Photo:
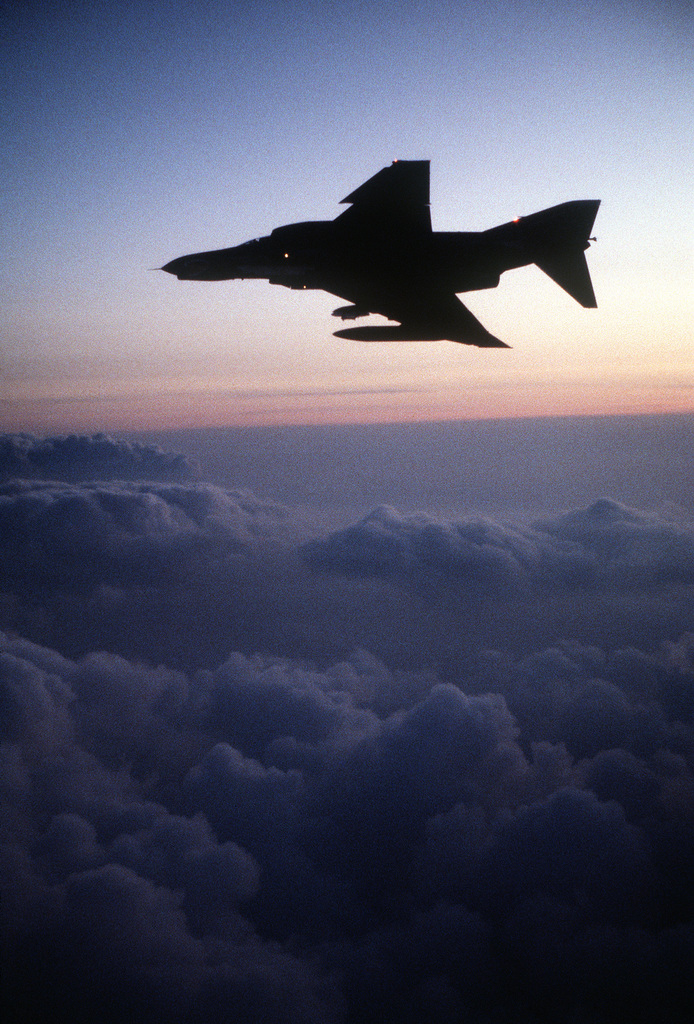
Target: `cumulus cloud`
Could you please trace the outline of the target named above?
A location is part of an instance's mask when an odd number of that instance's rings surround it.
[[[77,583],[88,585],[141,581],[153,583],[194,570],[194,564],[221,558],[251,544],[272,521],[275,525],[282,517],[281,508],[256,500],[252,495],[225,491],[208,485],[171,485],[151,483],[64,484],[17,481],[0,486],[0,513],[4,578],[22,584],[37,580],[43,585],[63,580],[69,585]]]
[[[587,586],[618,582],[637,584],[694,583],[694,524],[663,522],[603,498],[590,508],[534,524],[533,528],[519,528],[482,519],[459,522],[439,522],[423,514],[403,515],[388,507],[377,508],[358,523],[307,544],[303,550],[305,561],[317,570],[367,577],[399,579],[430,586],[452,583],[483,595],[509,593],[527,585]]]
[[[29,636],[73,651],[108,646],[126,654],[157,658],[157,644],[184,649],[182,660],[192,661],[208,635],[217,655],[216,637],[224,635],[224,621],[232,634],[242,626],[234,615],[236,594],[249,574],[262,578],[265,568],[257,566],[260,551],[283,550],[287,543],[286,509],[242,491],[233,492],[209,485],[119,481],[79,484],[14,480],[0,486],[0,601],[3,622]],[[218,655],[228,652],[232,645],[225,636]]]
[[[160,447],[117,439],[100,433],[93,435],[72,435],[40,439],[27,434],[0,435],[0,481],[12,478],[62,480],[74,482],[88,480],[134,479],[188,482],[198,475],[197,466],[183,455],[166,453]]]
[[[483,519],[459,524],[437,522],[424,515],[403,515],[388,507],[379,507],[358,523],[334,533],[324,540],[315,540],[304,547],[304,557],[314,568],[349,574],[387,578],[406,577],[437,583],[453,580],[485,592],[498,592],[517,585],[538,557],[530,536]]]
[[[368,700],[374,660],[357,653],[351,662],[318,668],[284,658],[232,656],[217,669],[186,673],[137,665],[104,653],[74,661],[20,639],[2,637],[4,847],[6,891],[3,907],[16,998],[35,1008],[50,996],[33,992],[31,963],[40,949],[68,1007],[64,977],[99,978],[80,990],[77,1007],[82,1013],[111,1002],[115,1016],[154,1005],[163,1019],[182,1020],[227,1020],[230,1006],[250,1019],[280,1020],[290,1005],[300,1020],[454,1020],[466,1012],[488,1020],[515,1007],[522,1020],[525,991],[536,986],[558,1021],[567,985],[556,978],[554,996],[541,952],[555,928],[553,957],[560,967],[580,947],[583,971],[597,973],[576,1006],[607,1021],[620,1018],[599,1006],[601,997],[630,1002],[604,975],[605,935],[626,944],[619,975],[651,1010],[661,996],[658,977],[646,984],[640,974],[644,955],[663,965],[684,958],[692,906],[686,901],[694,842],[694,716],[672,710],[664,680],[672,676],[694,688],[694,637],[640,658],[640,676],[631,686],[623,664],[634,652],[605,653],[572,645],[515,661],[488,655],[470,677],[450,684],[422,675],[419,695],[400,710],[377,713]],[[615,732],[584,725],[590,741],[575,745],[573,730],[585,709],[574,697],[617,694],[629,728]],[[523,929],[530,948],[516,956]],[[565,701],[546,682],[552,675]]]
[[[694,580],[694,523],[689,519],[679,522],[669,521],[631,509],[607,499],[602,499],[586,509],[536,524],[536,528],[561,541],[577,546],[588,554],[603,571],[618,580],[635,583],[657,584],[676,582],[691,584]]]

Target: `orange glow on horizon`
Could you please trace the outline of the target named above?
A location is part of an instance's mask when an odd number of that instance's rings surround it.
[[[471,382],[469,387],[379,387],[283,390],[253,388],[168,390],[101,394],[49,396],[26,393],[15,401],[0,405],[0,431],[11,432],[61,433],[118,430],[158,430],[191,428],[334,425],[597,415],[694,413],[692,386],[671,382],[661,386],[640,382],[605,385],[557,383],[550,385],[524,381],[511,385],[494,382]]]

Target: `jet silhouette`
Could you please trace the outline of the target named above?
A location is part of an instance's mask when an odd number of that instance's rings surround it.
[[[480,347],[510,347],[489,333],[457,297],[457,293],[496,287],[503,272],[534,263],[584,307],[597,307],[584,252],[593,239],[588,239],[601,201],[587,200],[567,202],[482,232],[432,232],[430,214],[429,161],[393,161],[341,201],[351,205],[333,221],[306,222],[278,227],[269,235],[231,248],[182,256],[164,265],[163,270],[185,280],[215,280],[259,278],[294,289],[320,289],[347,300],[349,304],[335,309],[333,315],[349,321],[375,312],[399,324],[360,326],[334,332],[336,337],[365,341],[402,341],[447,340]]]

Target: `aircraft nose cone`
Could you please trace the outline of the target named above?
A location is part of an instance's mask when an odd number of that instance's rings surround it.
[[[175,276],[180,280],[196,280],[203,281],[218,280],[225,275],[220,274],[220,266],[214,254],[201,253],[181,256],[165,264],[161,269],[166,272]]]
[[[176,258],[160,268],[163,271],[173,275],[179,277],[184,270],[184,258]]]

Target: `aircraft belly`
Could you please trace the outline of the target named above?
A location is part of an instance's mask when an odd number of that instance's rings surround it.
[[[247,265],[240,265],[234,268],[233,277],[243,279],[268,279],[276,275],[276,268],[271,266],[254,265],[251,264]]]

